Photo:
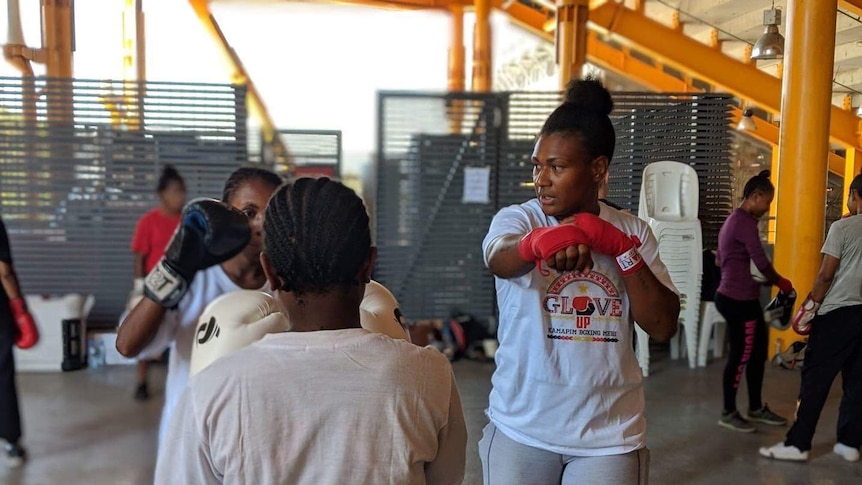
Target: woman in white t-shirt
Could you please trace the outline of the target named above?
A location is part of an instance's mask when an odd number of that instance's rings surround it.
[[[264,211],[271,196],[282,182],[281,178],[273,172],[258,167],[243,167],[233,172],[225,184],[222,201],[243,212],[248,218],[251,231],[251,240],[240,253],[228,260],[196,273],[186,293],[175,308],[169,310],[148,299],[144,299],[124,320],[118,330],[118,350],[128,357],[146,358],[160,355],[167,348],[171,349],[169,360],[164,404],[159,433],[159,442],[165,436],[172,412],[188,380],[190,358],[198,319],[207,305],[220,295],[243,289],[262,289],[267,281],[259,260],[263,247],[263,223]]]
[[[589,79],[570,83],[564,103],[547,118],[533,151],[532,162],[537,198],[502,209],[494,218],[483,244],[485,263],[495,276],[500,318],[498,337],[500,342],[487,413],[490,421],[479,444],[485,484],[611,483],[622,484],[647,483],[649,455],[646,446],[642,375],[634,356],[632,340],[635,320],[655,340],[667,340],[676,332],[680,303],[666,268],[659,258],[656,240],[646,222],[598,201],[598,192],[613,154],[616,136],[609,115],[613,106],[609,92],[597,81]]]

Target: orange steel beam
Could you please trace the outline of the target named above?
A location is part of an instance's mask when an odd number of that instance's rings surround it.
[[[590,62],[602,68],[638,82],[653,90],[661,92],[698,92],[702,90],[681,79],[666,72],[659,66],[655,66],[631,56],[625,49],[620,50],[603,41],[595,31],[591,31],[588,36],[587,47],[587,57]],[[518,23],[530,31],[551,42],[555,40],[553,36],[542,29],[546,19],[545,15],[521,4],[514,4],[504,11],[517,18]],[[757,117],[752,117],[758,130],[745,133],[748,135],[772,146],[778,146],[778,126]],[[829,170],[839,175],[844,172],[845,160],[834,152],[829,152]],[[742,116],[742,110],[735,107],[731,111],[733,125],[738,123]]]
[[[862,16],[862,0],[838,0],[838,7],[851,13],[858,16]]]
[[[286,147],[281,144],[280,139],[277,135],[274,123],[259,92],[247,72],[235,50],[231,47],[214,16],[209,9],[209,0],[188,0],[201,24],[214,40],[231,68],[231,79],[234,84],[245,85],[247,92],[247,97],[246,101],[251,112],[261,122],[263,134],[266,141],[274,143],[281,150],[283,155],[287,155]]]
[[[613,33],[640,47],[656,58],[679,69],[689,72],[708,82],[773,113],[779,113],[781,106],[781,80],[760,71],[755,66],[742,63],[708,46],[688,37],[619,4],[607,2],[590,10],[590,22],[594,27],[606,32]],[[859,119],[852,113],[833,106],[831,110],[830,140],[846,146],[860,147],[859,130]]]

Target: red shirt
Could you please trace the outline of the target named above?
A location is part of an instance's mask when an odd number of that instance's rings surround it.
[[[180,214],[173,216],[168,216],[162,213],[160,208],[155,208],[143,215],[138,221],[132,241],[131,248],[133,253],[145,255],[145,272],[149,273],[163,255],[167,245],[180,222]]]

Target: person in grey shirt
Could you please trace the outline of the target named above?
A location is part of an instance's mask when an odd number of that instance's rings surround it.
[[[813,289],[801,306],[794,318],[793,327],[798,333],[809,336],[804,364],[795,422],[787,434],[785,441],[759,450],[762,456],[781,460],[802,461],[807,460],[817,422],[835,377],[841,371],[844,391],[840,406],[837,430],[837,442],[832,450],[847,461],[857,461],[860,457],[859,449],[862,444],[862,216],[862,175],[857,175],[850,185],[848,205],[850,215],[832,224],[822,250],[823,257],[822,264]]]

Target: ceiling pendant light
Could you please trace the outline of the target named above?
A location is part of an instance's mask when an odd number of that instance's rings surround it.
[[[743,111],[743,115],[738,124],[736,129],[739,131],[756,131],[757,127],[752,117],[754,112],[749,108],[747,108]]]
[[[782,59],[784,54],[784,38],[780,33],[778,27],[781,22],[781,10],[775,9],[773,0],[773,5],[771,9],[764,11],[763,18],[764,32],[756,42],[752,50],[751,59],[758,60]]]

